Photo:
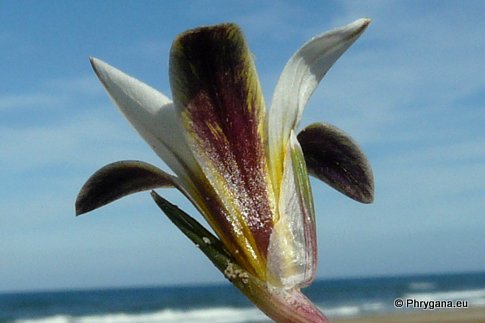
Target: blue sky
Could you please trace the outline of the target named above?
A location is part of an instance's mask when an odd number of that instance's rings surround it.
[[[172,40],[180,32],[197,26],[229,21],[238,23],[242,27],[254,55],[268,106],[279,74],[287,60],[298,47],[312,36],[362,17],[371,17],[373,22],[365,33],[336,64],[326,76],[305,110],[301,126],[317,121],[330,122],[350,134],[361,144],[373,167],[377,196],[373,205],[358,204],[319,182],[312,182],[316,204],[319,245],[319,278],[485,270],[485,213],[485,75],[483,71],[485,2],[481,1],[179,1],[67,1],[63,2],[1,1],[0,7],[0,180],[0,291],[19,290],[223,282],[223,277],[195,247],[161,214],[146,192],[131,196],[79,218],[74,217],[74,200],[82,184],[98,168],[113,161],[128,159],[143,160],[166,168],[111,103],[90,68],[87,57],[96,56],[170,95],[168,77],[168,54]],[[194,215],[195,211],[178,192],[160,189],[161,194]]]

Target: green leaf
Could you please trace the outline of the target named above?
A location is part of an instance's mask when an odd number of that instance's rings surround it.
[[[204,253],[221,272],[224,272],[230,263],[235,263],[235,261],[229,253],[225,249],[220,240],[188,214],[159,195],[155,191],[151,191],[151,196],[159,207],[176,226]]]

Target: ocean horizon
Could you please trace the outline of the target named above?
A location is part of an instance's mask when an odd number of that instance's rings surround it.
[[[126,322],[141,323],[157,322],[178,323],[230,323],[272,322],[230,284],[225,284],[110,288],[48,291],[14,292],[0,293],[0,322],[31,323],[47,322],[58,323],[122,323]],[[396,308],[394,304],[395,299],[425,301],[464,301],[467,307],[485,307],[485,272],[471,272],[467,273],[447,273],[355,278],[327,279],[317,280],[303,292],[330,318],[335,318],[403,312],[411,309]]]

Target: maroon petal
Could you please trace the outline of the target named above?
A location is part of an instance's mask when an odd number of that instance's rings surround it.
[[[362,203],[370,203],[373,201],[374,189],[374,182],[371,168],[367,159],[362,151],[352,138],[337,128],[327,124],[316,123],[307,127],[300,132],[297,137],[303,151],[309,173],[325,182],[332,187],[346,195]]]
[[[252,258],[255,271],[264,276],[265,259],[271,231],[274,205],[265,152],[265,109],[258,79],[249,50],[239,28],[231,23],[195,29],[178,36],[173,45],[170,58],[170,79],[175,105],[179,112],[188,143],[207,179],[228,212],[224,214],[212,214],[213,220],[208,219],[212,226],[220,226],[224,221],[231,231],[223,233],[234,237],[247,257]]]
[[[154,166],[140,161],[120,161],[106,165],[93,174],[83,186],[78,195],[76,202],[76,215],[80,215],[105,205],[127,195],[146,190],[163,187],[173,187],[173,177]]]

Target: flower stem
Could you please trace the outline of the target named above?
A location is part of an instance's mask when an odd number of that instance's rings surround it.
[[[183,211],[163,198],[154,191],[152,191],[151,196],[160,208],[167,216],[189,239],[198,246],[211,261],[223,274],[230,281],[270,318],[279,323],[324,323],[329,321],[323,314],[307,297],[303,295],[299,289],[284,289],[275,287],[249,273],[243,268],[237,264],[235,260],[227,251],[222,244],[220,240],[216,237],[193,218]]]

